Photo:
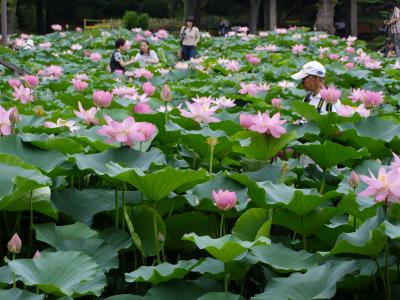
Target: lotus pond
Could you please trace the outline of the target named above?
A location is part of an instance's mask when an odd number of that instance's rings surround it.
[[[0,257],[0,300],[83,299],[130,300],[147,299],[253,299],[257,300],[356,299],[400,299],[400,158],[400,122],[399,118],[400,64],[367,50],[365,43],[354,38],[342,39],[322,33],[293,28],[248,35],[242,27],[241,32],[217,39],[204,34],[199,45],[199,57],[189,63],[174,61],[179,42],[162,30],[155,33],[136,30],[56,32],[43,36],[15,36],[16,51],[0,48],[1,57],[24,68],[34,75],[19,77],[0,67]],[[310,60],[319,60],[327,68],[325,101],[342,101],[338,111],[321,114],[311,105],[302,101],[307,93],[289,77]],[[108,73],[106,69],[117,36],[128,39],[126,57],[136,55],[140,40],[147,39],[160,58],[160,64],[153,66],[132,66],[125,75]]]

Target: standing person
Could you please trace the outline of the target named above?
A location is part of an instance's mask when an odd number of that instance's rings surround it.
[[[115,42],[115,50],[112,55],[110,61],[109,68],[110,66],[110,71],[113,73],[118,70],[124,72],[125,72],[125,67],[135,62],[135,60],[133,59],[125,62],[123,59],[122,54],[125,50],[125,46],[126,42],[123,38],[118,38]]]
[[[385,9],[389,10],[391,12],[390,17],[390,19],[385,21],[384,23],[387,27],[391,39],[394,45],[397,58],[398,57],[400,57],[400,10],[393,2],[389,1],[384,4]]]
[[[220,23],[220,34],[221,36],[225,36],[229,31],[229,27],[230,27],[229,21],[225,18],[223,18]]]
[[[200,33],[198,28],[194,26],[194,17],[188,17],[186,20],[185,26],[182,27],[180,33],[180,38],[182,49],[181,47],[182,54],[182,58],[185,60],[190,60],[191,58],[195,58],[196,54],[196,47],[200,39]]]
[[[157,64],[159,63],[159,59],[155,51],[151,50],[150,47],[149,43],[146,41],[142,41],[140,45],[140,52],[136,55],[135,60],[135,62],[139,62],[140,64],[145,66],[148,65],[153,64]]]
[[[320,91],[324,88],[325,84],[324,79],[326,72],[324,66],[320,63],[316,61],[312,61],[307,63],[303,66],[299,72],[290,77],[296,80],[301,80],[304,88],[308,93],[303,101],[312,105],[317,109],[319,113],[324,114],[330,111],[336,112],[336,108],[340,106],[340,100],[336,105],[328,104],[322,99],[320,95]]]

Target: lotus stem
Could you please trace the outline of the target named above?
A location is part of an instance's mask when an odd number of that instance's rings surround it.
[[[157,260],[157,264],[160,264],[159,248],[158,245],[158,232],[156,216],[156,205],[157,204],[153,203],[153,224],[154,230],[155,248]]]
[[[303,249],[306,250],[307,250],[306,243],[306,239],[304,225],[304,218],[302,215],[301,220],[302,233],[303,243]]]
[[[220,237],[224,236],[223,235],[224,223],[224,212],[221,217],[220,225],[219,236]]]
[[[390,277],[389,272],[388,255],[389,257],[388,248],[388,242],[386,239],[385,244],[385,256],[386,274],[386,278],[387,284],[386,282],[387,288],[387,299],[390,300],[392,299],[391,294],[391,290]]]
[[[126,207],[125,206],[125,194],[126,188],[126,184],[124,181],[122,191],[122,208]],[[125,230],[125,219],[126,218],[122,217],[122,230]]]
[[[224,292],[227,293],[228,293],[229,281],[230,275],[231,274],[227,273],[227,265],[225,262],[225,269],[224,267],[225,271],[224,286]]]
[[[13,288],[16,288],[16,275],[14,271],[13,274]],[[16,254],[14,252],[13,255],[12,260],[16,260],[15,259]]]
[[[33,240],[33,225],[34,227],[33,220],[33,201],[32,197],[33,192],[31,190],[30,192],[30,200],[29,198],[30,204],[30,225],[29,242],[29,251],[30,255],[32,252],[31,252]]]
[[[118,187],[115,187],[115,228],[118,229],[119,217],[119,208],[118,191]]]
[[[326,178],[325,177],[325,171],[323,171],[323,175],[320,189],[320,194],[323,195],[325,187]]]
[[[214,147],[211,147],[210,152],[210,160],[209,173],[212,173],[213,167],[213,161],[214,151]]]

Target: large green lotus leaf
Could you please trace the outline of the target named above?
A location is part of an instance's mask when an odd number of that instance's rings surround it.
[[[199,249],[204,249],[217,259],[221,260],[222,262],[227,263],[233,260],[237,257],[256,245],[269,244],[270,240],[265,237],[260,237],[253,242],[244,241],[240,240],[234,236],[229,234],[224,236],[220,238],[214,239],[208,236],[199,236],[194,233],[189,234],[185,234],[182,240],[187,240],[191,241],[196,244]]]
[[[52,253],[42,253],[42,257],[35,259],[19,259],[8,262],[9,265],[13,272],[28,286],[36,286],[41,290],[49,294],[73,296],[71,295],[93,295],[100,296],[102,289],[106,286],[105,276],[101,271],[99,265],[91,258],[82,252],[70,251],[61,251]]]
[[[273,243],[269,245],[264,245],[253,247],[247,257],[251,261],[255,263],[260,262],[266,264],[274,270],[283,273],[297,271],[306,271],[311,268],[318,264],[318,257],[314,254],[307,252],[303,250],[299,251],[296,251],[286,247],[282,244],[278,243],[277,245]]]
[[[341,131],[356,131],[357,136],[364,137],[368,137],[374,140],[381,140],[387,142],[392,141],[394,137],[400,135],[400,125],[394,123],[390,121],[375,116],[366,119],[362,119],[362,120],[356,123],[350,123],[341,124],[339,127]]]
[[[16,289],[18,288],[12,288],[14,289],[4,290],[0,290],[0,300],[43,300],[45,296],[46,295],[40,295],[34,294],[24,290]]]
[[[88,239],[99,239],[99,233],[86,225],[82,223],[75,223],[70,225],[58,226],[53,223],[35,224],[36,237],[37,239],[46,243],[54,247],[59,244],[60,244],[65,240]]]
[[[230,293],[220,292],[210,292],[198,298],[198,300],[244,300],[245,298],[240,295]]]
[[[26,163],[33,165],[42,170],[46,172],[50,172],[58,166],[65,160],[65,156],[61,153],[55,150],[48,151],[36,148],[28,143],[22,143],[20,138],[16,134],[11,136],[7,136],[0,139],[0,153],[15,156],[19,158]]]
[[[42,213],[53,218],[57,218],[58,212],[53,205],[50,200],[51,195],[51,191],[49,187],[44,187],[33,190],[20,196],[14,198],[14,201],[10,203],[2,208],[5,211],[30,211],[30,201],[32,201],[32,205],[33,211],[41,212]]]
[[[243,210],[247,205],[248,201],[247,192],[247,188],[239,183],[226,177],[224,173],[220,173],[210,180],[204,183],[198,184],[191,189],[187,192],[186,197],[192,206],[198,206],[201,199],[212,199],[212,190],[218,191],[220,189],[236,192],[237,200],[238,202],[236,206],[237,211]]]
[[[49,135],[43,133],[41,134],[36,134],[26,133],[21,136],[22,141],[29,142],[33,145],[39,148],[46,150],[56,150],[60,152],[60,153],[69,154],[84,152],[84,148],[82,145],[71,138],[68,137]]]
[[[357,217],[358,219],[365,220],[372,217],[376,214],[379,204],[374,201],[370,198],[362,198],[351,192],[344,196],[337,206],[339,210],[343,212]]]
[[[290,142],[296,139],[296,132],[292,132],[282,135],[278,140],[270,135],[264,135],[256,132],[248,131],[241,131],[234,135],[233,139],[241,141],[241,145],[237,146],[233,146],[233,151],[235,152],[244,154],[248,158],[261,160],[268,161],[272,158]]]
[[[206,292],[203,288],[196,284],[188,281],[177,280],[166,283],[161,284],[151,288],[144,297],[145,300],[174,300],[179,299],[192,300],[196,300],[202,295]]]
[[[302,216],[295,213],[285,208],[274,209],[273,214],[273,224],[279,225],[306,236],[307,237],[311,236],[320,230],[319,228],[324,225],[336,215],[338,214],[337,208],[333,207],[325,207],[313,210],[306,215]]]
[[[115,191],[108,189],[86,189],[80,190],[68,188],[61,190],[52,192],[52,202],[59,211],[71,217],[75,221],[82,222],[89,225],[92,223],[93,217],[97,214],[102,212],[115,210]],[[140,194],[136,191],[125,192],[125,203],[140,203]],[[123,206],[121,197],[119,201],[119,207]],[[122,195],[119,192],[119,198]]]
[[[219,260],[209,257],[208,257],[198,265],[194,267],[191,271],[196,273],[208,275],[222,275],[225,267],[223,262]]]
[[[177,279],[181,279],[187,274],[196,266],[201,262],[197,260],[193,259],[189,261],[179,261],[175,264],[171,264],[167,262],[160,264],[156,266],[142,266],[130,273],[125,273],[125,280],[128,282],[148,282],[155,285],[172,280]]]
[[[232,235],[233,235],[242,240],[249,241],[254,241],[258,236],[259,231],[263,226],[270,218],[269,213],[266,209],[260,208],[251,208],[241,215],[237,220],[232,230]],[[268,223],[271,224],[271,222]]]
[[[108,245],[112,247],[115,252],[117,252],[123,249],[129,249],[132,245],[132,241],[128,233],[124,230],[111,227],[112,228],[108,228],[102,232],[98,232],[101,239],[105,241]]]
[[[157,235],[157,241],[154,234],[155,230],[153,220],[154,213],[152,208],[145,205],[140,206],[136,206],[130,209],[126,209],[128,216],[134,230],[139,241],[134,240],[136,248],[137,246],[144,256],[152,256],[157,254],[156,245],[159,251],[161,250],[164,245],[167,233],[165,224],[163,220],[156,210],[156,222],[158,234]]]
[[[0,209],[8,208],[8,210],[13,210],[13,202],[15,202],[26,194],[39,188],[51,185],[51,182],[49,178],[43,175],[36,169],[22,162],[18,159],[10,156],[0,156]]]
[[[301,145],[297,145],[293,146],[295,150],[310,157],[317,164],[324,170],[339,164],[349,164],[350,160],[360,159],[368,155],[368,151],[365,149],[358,150],[358,151],[351,147],[345,146],[329,141],[325,141],[324,144],[316,143],[309,143]]]
[[[10,266],[4,266],[0,268],[0,290],[4,287],[13,283],[13,276],[11,271],[9,267]]]
[[[400,238],[400,226],[397,226],[385,220],[383,224],[384,224],[384,229],[385,233],[390,239],[394,239],[399,240]]]
[[[146,174],[139,169],[135,168],[130,170],[125,169],[119,165],[113,164],[113,170],[108,174],[112,177],[130,183],[146,196],[149,200],[157,202],[166,197],[172,192],[185,185],[207,179],[206,178],[206,171],[203,169],[195,171],[193,170],[184,170],[167,167],[157,171]]]
[[[101,152],[113,147],[111,145],[106,143],[103,136],[97,133],[98,128],[99,129],[98,125],[88,129],[82,129],[78,130],[72,138],[77,141],[81,144],[85,146],[89,146],[100,152]]]
[[[212,235],[213,229],[212,218],[199,212],[186,212],[176,215],[172,215],[166,219],[165,218],[165,223],[168,237],[166,241],[166,248],[180,253],[183,252],[187,252],[195,250],[197,248],[190,242],[186,241],[182,241],[182,236],[187,233],[191,233],[193,232],[199,235]]]
[[[335,246],[328,252],[319,252],[323,255],[350,254],[356,254],[363,255],[371,257],[377,257],[382,250],[385,244],[387,238],[383,228],[381,224],[382,222],[379,212],[378,215],[368,219],[354,232],[350,233],[342,233],[337,240]]]
[[[377,273],[378,269],[377,265],[377,261],[372,259],[356,259],[357,263],[360,269],[357,275],[349,275],[337,285],[339,286],[337,287],[352,290],[362,291],[368,288],[374,279],[374,275]],[[383,268],[383,263],[378,262]]]
[[[294,273],[286,278],[273,278],[267,285],[264,293],[256,295],[251,299],[258,300],[271,300],[294,299],[299,300],[322,299],[330,299],[336,294],[336,284],[343,279],[346,275],[354,272],[358,270],[358,267],[356,261],[329,261],[323,265],[314,267],[310,269],[305,273]]]
[[[264,190],[266,195],[266,203],[273,206],[280,207],[284,207],[291,211],[300,216],[306,215],[313,210],[318,207],[322,204],[330,199],[336,193],[328,193],[324,195],[320,195],[316,190],[312,189],[298,189],[282,184],[273,184],[270,182],[263,183],[259,183],[258,186]]]
[[[106,300],[142,300],[144,297],[136,295],[132,295],[124,294],[122,295],[118,295],[105,298],[103,299]]]
[[[165,163],[165,157],[159,149],[153,148],[148,152],[143,152],[132,149],[128,147],[122,147],[117,149],[109,149],[101,153],[91,154],[77,154],[73,156],[78,169],[83,170],[89,170],[101,176],[103,175],[107,175],[107,164],[110,162],[118,163],[127,168],[136,168],[147,171],[152,163],[159,164]]]

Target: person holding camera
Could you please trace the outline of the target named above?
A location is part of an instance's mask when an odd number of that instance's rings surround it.
[[[181,50],[181,54],[182,58],[186,61],[196,57],[196,47],[200,39],[200,33],[198,28],[194,26],[194,18],[189,16],[186,20],[185,24],[186,25],[181,28],[180,34]]]

